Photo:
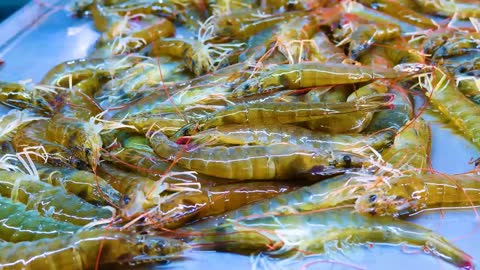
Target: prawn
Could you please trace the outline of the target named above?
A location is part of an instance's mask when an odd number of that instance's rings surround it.
[[[335,168],[342,168],[361,167],[366,160],[363,156],[349,152],[341,151],[332,151],[327,153],[317,150],[286,144],[273,144],[266,146],[240,146],[226,147],[222,146],[199,148],[182,153],[182,146],[170,141],[162,132],[155,132],[150,138],[150,142],[156,154],[168,160],[174,160],[179,165],[187,169],[192,170],[208,175],[229,179],[287,179],[307,171],[314,167],[321,167],[325,168],[326,174]],[[178,152],[182,155],[177,156]]]
[[[13,201],[7,198],[0,197],[0,239],[9,242],[35,241],[36,240],[46,238],[51,238],[63,235],[72,235],[82,227],[73,225],[72,224],[55,220],[49,217],[41,216],[37,211],[31,210],[27,210],[23,204],[13,202]]]
[[[447,73],[436,66],[434,70],[430,75],[424,75],[419,78],[420,84],[426,91],[432,105],[436,107],[439,111],[470,139],[475,145],[480,146],[480,123],[476,118],[480,113],[480,107],[471,101],[460,92],[457,89],[454,81],[448,77]]]
[[[369,67],[330,63],[303,62],[296,64],[278,65],[268,70],[257,77],[250,79],[236,87],[233,91],[232,96],[237,97],[241,97],[266,92],[287,89],[297,89],[322,86],[366,82],[378,79],[392,79],[404,76],[405,73],[392,69],[382,69]]]
[[[5,270],[24,269],[61,269],[90,270],[95,269],[97,260],[102,264],[136,264],[163,261],[178,255],[184,250],[188,248],[188,246],[177,240],[156,236],[141,235],[129,232],[96,229],[89,231],[82,231],[73,235],[61,236],[50,239],[43,239],[31,242],[11,243],[0,243],[0,268]]]
[[[357,199],[355,206],[357,212],[370,215],[381,216],[406,217],[427,210],[434,209],[475,206],[480,205],[480,176],[472,174],[451,175],[435,174],[415,174],[402,177],[398,177],[389,179],[388,184],[381,184],[366,191],[361,197]]]
[[[329,248],[334,243],[338,251],[355,245],[371,243],[386,244],[394,244],[398,245],[404,243],[421,248],[453,265],[472,270],[474,263],[472,257],[461,250],[441,236],[430,230],[412,223],[387,217],[378,217],[374,218],[352,213],[352,208],[341,208],[332,210],[305,214],[260,217],[229,222],[212,229],[204,231],[202,235],[194,238],[192,243],[199,244],[206,244],[216,250],[228,250],[236,252],[248,251],[252,252],[264,252],[273,257],[286,257],[303,253],[312,254],[320,254],[329,252]]]

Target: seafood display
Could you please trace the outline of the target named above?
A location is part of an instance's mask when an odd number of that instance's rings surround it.
[[[0,105],[10,110],[0,120],[0,269],[107,269],[124,265],[186,263],[189,252],[226,252],[251,256],[253,269],[283,269],[258,261],[301,262],[318,257],[330,262],[364,246],[383,245],[410,254],[424,253],[434,266],[439,261],[461,269],[476,270],[479,258],[467,253],[456,242],[429,225],[414,224],[411,217],[426,211],[480,207],[480,157],[472,157],[471,170],[456,175],[437,172],[432,164],[432,132],[429,119],[433,114],[470,142],[470,147],[480,149],[480,4],[475,1],[369,0],[242,1],[222,0],[71,0],[61,8],[76,19],[89,20],[100,36],[86,57],[57,63],[39,81],[0,81]]]

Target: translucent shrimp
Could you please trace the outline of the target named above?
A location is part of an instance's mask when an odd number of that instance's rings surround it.
[[[112,217],[112,211],[105,208],[101,208],[88,203],[74,195],[66,193],[62,187],[55,187],[47,183],[41,182],[36,176],[16,172],[0,171],[0,194],[5,197],[9,197],[14,201],[24,203],[27,209],[34,209],[46,216],[50,216],[55,219],[78,225],[85,225],[93,221],[101,219],[108,219]]]
[[[368,145],[379,151],[391,143],[395,134],[388,130],[369,135],[357,134],[332,134],[312,131],[301,127],[290,125],[227,125],[219,127],[194,134],[194,135],[182,138],[181,140],[191,139],[190,144],[197,146],[240,145],[266,145],[280,143],[285,143],[326,151],[340,150],[343,151],[351,151],[354,149],[361,149]]]
[[[178,255],[184,250],[189,247],[181,242],[176,240],[155,236],[150,236],[111,230],[98,230],[85,231],[79,232],[74,235],[62,236],[50,239],[43,239],[31,242],[11,243],[4,243],[0,244],[0,268],[10,270],[19,269],[58,269],[91,270],[96,269],[97,260],[101,265],[108,264],[137,264],[164,261]]]
[[[232,105],[218,112],[210,114],[200,119],[196,125],[196,130],[203,130],[227,124],[284,124],[308,121],[336,115],[351,115],[357,112],[371,112],[389,109],[393,96],[386,94],[380,95],[372,95],[363,97],[353,101],[341,103],[321,103],[317,104],[313,103],[294,102],[284,103],[272,102]],[[178,132],[189,132],[195,125],[190,123]]]
[[[424,249],[429,253],[454,265],[466,269],[474,269],[474,259],[441,236],[430,230],[415,224],[387,217],[372,218],[353,213],[351,208],[341,208],[328,211],[324,211],[306,214],[261,217],[229,222],[223,225],[204,231],[202,235],[194,238],[193,243],[206,244],[205,246],[217,250],[227,250],[235,252],[267,252],[270,256],[279,257],[286,257],[303,254],[320,254],[331,252],[331,247],[336,247],[339,252],[348,247],[370,243],[399,245],[404,243]]]
[[[313,149],[287,144],[273,144],[266,146],[241,146],[225,147],[221,146],[215,147],[198,148],[191,151],[182,151],[182,146],[170,141],[165,135],[160,132],[156,132],[150,137],[150,142],[155,152],[161,157],[174,161],[179,165],[187,169],[192,170],[208,175],[229,179],[287,179],[308,171],[315,167],[320,167],[325,168],[326,174],[335,168],[340,168],[361,167],[366,160],[363,156],[349,152],[338,151],[334,151],[327,153]]]
[[[17,110],[10,110],[8,113],[0,117],[0,142],[7,141],[5,140],[10,140],[15,133],[24,126],[33,121],[45,119],[48,118],[37,116],[30,112],[25,110],[21,111]]]
[[[397,168],[405,172],[410,171],[422,173],[423,172],[431,167],[430,162],[431,136],[429,127],[420,117],[412,122],[406,123],[403,129],[399,131],[398,135],[395,138],[393,145],[382,153],[383,159],[389,163],[393,164]]]
[[[480,116],[480,107],[471,101],[460,92],[456,88],[454,80],[450,79],[447,73],[436,67],[432,74],[422,76],[420,79],[420,85],[427,91],[426,95],[430,98],[430,102],[434,106],[463,133],[467,137],[471,139],[474,144],[480,147],[480,122],[476,119],[479,114]]]
[[[82,227],[74,225],[69,223],[63,222],[47,217],[41,216],[37,211],[31,210],[27,210],[23,204],[13,202],[12,200],[6,198],[0,197],[0,239],[13,243],[25,241],[32,241],[45,238],[51,238],[63,235],[72,235]]]
[[[287,89],[296,89],[332,85],[366,82],[378,79],[391,79],[403,76],[407,74],[391,69],[381,69],[368,67],[340,64],[307,62],[288,65],[279,65],[270,69],[263,73],[258,77],[248,80],[235,88],[232,95],[236,97],[241,97],[266,92]]]
[[[417,174],[407,176],[389,179],[387,184],[382,184],[368,190],[356,202],[356,209],[359,213],[381,216],[406,217],[427,210],[448,208],[478,206],[480,205],[480,176],[472,174],[451,175],[435,174]]]
[[[162,203],[157,211],[149,215],[150,222],[156,227],[171,229],[175,229],[189,223],[201,220],[208,217],[221,214],[255,202],[271,198],[295,189],[294,185],[272,182],[251,182],[247,183],[222,185],[211,187],[202,187],[201,192],[188,192],[178,193]]]

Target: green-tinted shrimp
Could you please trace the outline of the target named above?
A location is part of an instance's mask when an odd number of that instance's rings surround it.
[[[150,142],[155,152],[161,157],[177,162],[177,164],[187,169],[192,170],[208,175],[229,179],[288,179],[307,172],[315,167],[323,167],[327,176],[329,171],[335,168],[346,168],[362,166],[366,159],[365,157],[349,152],[339,151],[334,151],[326,153],[318,150],[287,144],[274,144],[266,146],[241,146],[223,147],[225,146],[199,148],[189,151],[184,151],[182,146],[170,141],[162,132],[157,132],[150,138]]]
[[[360,0],[359,2],[363,4],[368,5],[373,8],[379,11],[383,12],[400,20],[419,27],[422,28],[431,28],[429,29],[437,28],[437,25],[434,20],[421,14],[410,8],[396,1],[388,0]]]
[[[226,125],[212,129],[197,133],[189,137],[192,144],[213,146],[224,145],[265,145],[281,143],[285,143],[326,151],[331,151],[335,150],[346,151],[351,150],[356,148],[360,149],[366,146],[370,146],[379,151],[391,143],[395,134],[391,131],[384,131],[369,135],[357,134],[332,134],[312,131],[301,127],[290,125]]]
[[[102,59],[81,59],[68,61],[60,64],[51,69],[43,78],[40,84],[45,85],[57,86],[61,87],[68,88],[84,80],[94,76],[101,76],[110,77],[121,71],[130,67],[143,59],[141,57],[133,56],[117,56],[112,58]]]
[[[46,128],[46,139],[50,141],[64,146],[71,150],[73,155],[77,158],[89,164],[94,169],[98,163],[102,146],[102,140],[100,134],[102,128],[102,124],[94,124],[92,117],[88,122],[73,118],[65,117],[58,115],[48,121]]]
[[[18,83],[9,83],[0,81],[0,104],[16,109],[30,109],[41,113],[46,115],[50,115],[53,111],[53,107],[49,104],[41,89],[36,87]]]
[[[25,110],[21,111],[17,110],[10,110],[8,113],[0,117],[0,143],[11,139],[15,135],[17,131],[22,129],[24,126],[33,121],[39,120],[46,119],[45,117],[36,116],[36,115],[30,112]]]
[[[400,245],[404,243],[426,249],[435,256],[464,269],[473,269],[473,258],[449,242],[441,236],[430,230],[409,222],[397,220],[390,217],[382,217],[372,218],[353,213],[351,208],[342,208],[312,213],[278,216],[270,216],[233,221],[205,231],[202,235],[194,238],[194,243],[199,243],[216,250],[227,250],[235,252],[266,252],[272,256],[283,257],[294,255],[300,252],[315,253],[319,254],[328,252],[333,245],[341,252],[345,248],[367,243],[390,244]]]
[[[392,96],[387,93],[382,95],[372,95],[363,97],[353,101],[341,103],[310,103],[294,102],[284,103],[272,102],[232,105],[218,112],[206,116],[198,121],[196,129],[203,130],[227,124],[284,124],[301,122],[318,119],[335,115],[351,115],[360,112],[374,112],[389,109]],[[180,131],[189,131],[192,127],[191,123]]]
[[[402,217],[412,215],[427,210],[431,209],[478,206],[480,205],[480,176],[472,174],[454,175],[432,174],[419,174],[388,179],[388,183],[382,184],[374,188],[368,190],[356,201],[356,210],[361,213],[382,216]]]
[[[180,227],[188,223],[194,222],[212,216],[218,215],[258,201],[266,200],[292,190],[296,188],[291,185],[273,182],[252,182],[248,183],[233,184],[202,188],[200,192],[189,192],[179,193],[160,204],[159,211],[155,213],[150,217],[153,219],[155,226],[161,226],[162,228],[175,229]]]
[[[421,173],[430,168],[431,167],[430,162],[431,136],[429,127],[420,117],[412,122],[406,123],[404,128],[400,130],[398,134],[395,138],[394,143],[391,148],[385,150],[382,154],[383,159],[387,162],[404,171],[412,170],[412,169]]]
[[[46,128],[48,124],[48,120],[40,120],[31,123],[28,125],[20,129],[15,135],[13,139],[13,144],[17,152],[22,152],[25,148],[34,147],[42,147],[44,151],[48,154],[47,162],[58,167],[72,167],[80,169],[87,169],[88,165],[87,161],[80,158],[75,157],[71,149],[55,142],[51,141],[52,140],[46,136]],[[44,161],[35,155],[31,155],[32,160],[39,162]]]
[[[46,216],[50,216],[55,219],[78,225],[85,225],[93,221],[101,219],[107,219],[112,217],[112,211],[105,208],[101,208],[90,204],[74,195],[66,193],[62,187],[55,187],[47,183],[42,182],[35,178],[34,176],[16,172],[12,172],[0,171],[0,193],[2,196],[12,198],[13,201],[17,201],[26,205],[27,209],[34,209]]]
[[[427,91],[426,95],[430,98],[431,104],[435,107],[463,133],[467,137],[476,145],[480,147],[480,122],[476,119],[480,114],[480,107],[471,101],[460,92],[456,88],[454,80],[450,79],[448,74],[437,67],[430,76],[425,76],[422,85]]]
[[[88,171],[83,171],[71,168],[58,168],[47,166],[37,166],[38,171],[41,181],[47,182],[55,186],[61,186],[68,192],[74,194],[91,203],[99,205],[107,205],[107,203],[111,203],[117,206],[121,197],[120,193],[112,187],[103,179]]]
[[[0,269],[10,270],[59,269],[86,270],[96,269],[97,258],[101,265],[109,264],[111,268],[111,264],[137,264],[164,261],[172,257],[177,256],[188,247],[181,242],[176,240],[155,236],[142,235],[133,233],[110,230],[95,230],[78,232],[74,235],[62,236],[50,239],[43,239],[31,242],[14,243],[4,243],[0,244]]]
[[[63,235],[72,235],[82,227],[76,226],[68,223],[55,220],[49,217],[40,216],[38,212],[33,210],[27,211],[24,205],[19,203],[16,203],[6,198],[0,197],[0,239],[9,242],[13,242],[32,241],[45,238],[51,238]]]
[[[235,88],[232,95],[236,97],[241,97],[271,91],[287,89],[296,89],[330,85],[344,84],[366,82],[378,79],[391,79],[404,76],[404,73],[391,69],[383,69],[342,64],[328,63],[305,62],[301,63],[288,65],[278,65],[264,72],[258,77],[246,81]]]

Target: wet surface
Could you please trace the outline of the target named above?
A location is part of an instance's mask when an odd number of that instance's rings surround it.
[[[364,245],[339,252],[330,251],[327,256],[313,257],[301,260],[280,261],[261,257],[253,258],[225,253],[191,251],[187,253],[187,258],[165,265],[133,267],[136,269],[206,269],[210,270],[247,269],[299,269],[303,266],[308,266],[308,269],[355,269],[352,265],[366,269],[457,269],[433,256],[422,254],[421,250],[396,246]],[[36,23],[8,44],[0,44],[0,58],[6,62],[0,69],[0,80],[15,81],[30,79],[37,83],[49,69],[63,61],[85,57],[99,35],[94,31],[90,20],[74,18],[64,10],[59,10],[44,16]],[[480,151],[467,140],[461,136],[453,133],[451,128],[433,113],[423,116],[430,124],[432,131],[432,164],[434,169],[446,173],[461,173],[473,169],[473,165],[468,163],[474,158],[480,157]],[[480,222],[472,209],[446,211],[442,213],[434,211],[423,213],[411,218],[412,221],[434,230],[442,235],[480,262]],[[0,33],[9,30],[0,25]],[[130,269],[131,267],[124,266],[116,269]],[[0,108],[0,113],[5,112],[5,108]],[[45,13],[49,12],[46,8]]]

